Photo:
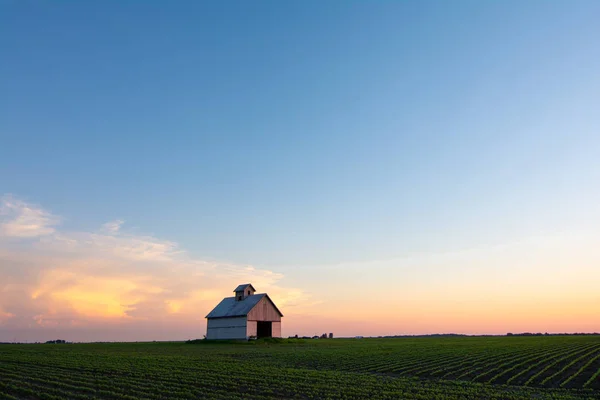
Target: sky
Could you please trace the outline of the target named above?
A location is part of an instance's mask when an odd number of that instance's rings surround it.
[[[267,292],[284,314],[282,335],[312,335],[333,332],[335,336],[446,333],[501,334],[508,332],[600,332],[600,63],[600,3],[596,1],[343,1],[95,1],[0,0],[0,341],[184,340],[202,337],[206,330],[205,315],[239,284],[251,282],[258,292]]]

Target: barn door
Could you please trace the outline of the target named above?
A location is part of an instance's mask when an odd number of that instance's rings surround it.
[[[258,339],[263,338],[272,337],[272,322],[268,321],[258,321],[257,324],[257,337]]]

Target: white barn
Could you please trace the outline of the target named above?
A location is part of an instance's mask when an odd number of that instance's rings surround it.
[[[207,321],[207,330],[206,339],[237,339],[246,340],[252,337],[260,338],[269,337],[281,337],[281,319],[283,315],[267,294],[255,294],[255,288],[250,284],[241,284],[234,291],[236,296],[224,298],[206,317]]]

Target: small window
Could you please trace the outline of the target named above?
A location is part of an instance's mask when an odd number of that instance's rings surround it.
[[[242,296],[238,296],[238,301],[241,301],[242,300]]]

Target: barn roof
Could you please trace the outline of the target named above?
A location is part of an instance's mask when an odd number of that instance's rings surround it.
[[[253,291],[257,291],[256,290],[251,284],[240,284],[235,290],[234,288],[234,292],[243,291],[249,286],[251,287]]]
[[[244,300],[236,301],[235,297],[228,297],[223,299],[205,318],[225,318],[246,316],[258,303],[263,297],[266,297],[268,301],[272,304],[276,311],[282,316],[283,315],[267,294],[256,294],[246,297]]]

